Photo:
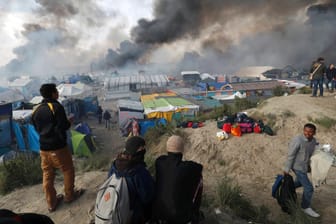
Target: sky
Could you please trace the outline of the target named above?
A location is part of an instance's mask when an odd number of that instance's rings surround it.
[[[326,58],[327,63],[335,63],[336,52],[333,47],[336,36],[336,2],[331,0],[282,0],[280,5],[279,0],[141,0],[0,0],[0,39],[1,43],[0,73],[8,76],[27,75],[39,76],[94,71],[133,71],[144,70],[156,73],[177,73],[183,70],[198,70],[202,72],[217,73],[233,72],[241,67],[252,66],[272,66],[280,68],[291,65],[297,68],[308,68],[313,60],[321,56]]]

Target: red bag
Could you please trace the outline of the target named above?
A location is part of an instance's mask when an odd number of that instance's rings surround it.
[[[231,127],[232,127],[231,123],[224,123],[223,126],[222,130],[229,134],[230,132],[231,134]]]
[[[260,126],[258,125],[260,124],[255,123],[254,126],[253,130],[255,134],[256,133],[261,133],[262,131]]]

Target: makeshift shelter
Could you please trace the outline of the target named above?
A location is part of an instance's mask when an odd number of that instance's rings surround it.
[[[158,118],[160,119],[136,119],[137,122],[139,126],[140,131],[139,135],[144,136],[148,130],[150,128],[154,127],[158,125],[167,125],[167,120],[163,118]],[[120,122],[120,129],[122,136],[127,137],[132,131],[132,123],[134,119],[135,118],[127,118],[129,119],[125,119],[121,124]]]
[[[173,120],[179,120],[183,118],[192,118],[196,116],[199,110],[199,105],[194,104],[185,99],[180,97],[173,93],[169,92],[170,93],[157,94],[145,95],[141,96],[141,101],[144,106],[144,112],[147,118],[165,118],[169,122]]]
[[[23,95],[26,100],[30,100],[32,98],[37,95],[39,95],[39,91],[40,85],[41,84],[40,80],[36,78],[32,78],[28,76],[23,76],[19,78],[14,80],[8,84],[9,88],[19,91]]]
[[[12,106],[9,102],[8,104],[0,104],[0,151],[0,155],[7,153],[9,150],[10,152],[10,146],[12,142]]]
[[[87,134],[83,134],[77,131],[73,130],[71,130],[71,138],[72,144],[73,154],[79,157],[89,157],[91,156],[93,151],[95,151],[95,144],[93,139],[91,135]]]
[[[24,96],[17,90],[3,87],[0,87],[0,103],[13,103],[20,102],[24,100]]]
[[[119,125],[123,123],[124,123],[125,120],[132,118],[139,119],[143,119],[144,117],[144,108],[140,101],[124,100],[119,100],[117,101],[118,109],[118,119]]]
[[[64,83],[57,86],[58,92],[59,92],[59,96],[64,97],[69,99],[70,98],[82,99],[89,96],[92,96],[93,92],[93,91],[92,87],[82,83],[78,82],[74,84],[64,84]]]
[[[104,88],[108,91],[138,91],[144,89],[150,89],[165,88],[168,84],[169,81],[166,75],[147,75],[137,74],[139,75],[124,76],[126,75],[118,76],[120,75],[107,78],[104,82]]]

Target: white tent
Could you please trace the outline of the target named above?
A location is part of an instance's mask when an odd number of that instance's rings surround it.
[[[91,96],[93,91],[91,87],[82,83],[78,82],[74,84],[61,84],[57,86],[57,87],[59,94],[60,97],[73,98],[84,98],[88,96]]]
[[[19,91],[12,89],[1,87],[0,88],[0,103],[11,103],[21,101],[25,100],[24,99],[24,97]]]

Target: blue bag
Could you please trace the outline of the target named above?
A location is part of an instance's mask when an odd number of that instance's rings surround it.
[[[279,188],[280,187],[284,176],[280,174],[278,174],[275,179],[275,181],[272,187],[272,197],[275,198],[276,198],[276,193]]]

